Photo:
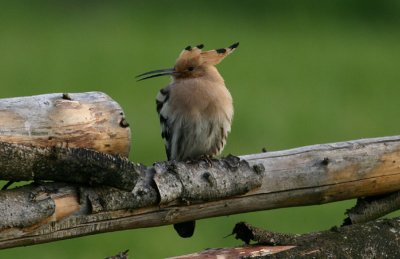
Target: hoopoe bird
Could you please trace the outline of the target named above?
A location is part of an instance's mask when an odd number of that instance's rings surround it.
[[[161,135],[164,140],[168,160],[184,161],[202,158],[209,159],[221,153],[226,143],[228,133],[230,132],[233,115],[232,97],[225,85],[224,80],[215,66],[238,47],[239,43],[235,43],[229,47],[202,52],[203,43],[195,47],[187,46],[180,54],[173,68],[150,71],[137,76],[138,81],[161,76],[170,75],[172,79],[169,85],[161,89],[156,97],[156,108],[159,115],[161,127]],[[176,223],[174,227],[181,237],[190,237],[194,234],[195,221]]]

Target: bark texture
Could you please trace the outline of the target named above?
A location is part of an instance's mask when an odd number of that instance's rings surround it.
[[[29,203],[36,203],[44,214],[19,223],[17,219],[9,219],[0,231],[0,248],[33,244],[103,232],[170,224],[210,217],[260,210],[322,203],[394,192],[400,190],[400,136],[396,136],[303,147],[290,150],[243,156],[246,162],[232,156],[221,160],[208,161],[194,161],[190,163],[170,161],[158,163],[150,167],[138,165],[117,157],[79,149],[51,149],[31,148],[7,155],[0,155],[0,166],[19,153],[29,156],[33,154],[50,152],[55,161],[67,161],[60,164],[40,155],[32,161],[44,159],[37,171],[48,172],[46,180],[61,179],[56,175],[65,169],[72,172],[77,170],[81,176],[82,181],[76,181],[80,185],[68,184],[60,187],[57,183],[35,184],[22,188],[2,192],[10,202],[14,194],[16,201],[21,202],[16,208],[24,208]],[[112,187],[96,185],[114,185],[111,178],[114,174],[116,179],[126,177],[131,178],[128,185]],[[95,181],[85,175],[101,174],[108,171],[109,177],[99,177],[103,181]],[[87,152],[97,153],[93,160],[88,160],[89,165],[85,166]],[[73,170],[69,168],[76,159],[78,161]],[[22,166],[21,172],[32,169]],[[33,199],[30,197],[45,197],[45,199]],[[22,164],[19,158],[13,163]],[[63,212],[62,208],[74,208]],[[15,216],[22,212],[14,211]],[[9,208],[12,203],[4,204]],[[79,156],[86,157],[79,161]],[[26,195],[17,192],[31,193]]]
[[[43,148],[0,142],[0,180],[22,181],[35,180],[47,180],[71,182],[85,184],[104,184],[120,188],[127,190],[131,190],[135,187],[140,175],[145,173],[143,166],[131,162],[126,158],[98,152],[93,150],[80,148],[65,148],[55,147]]]
[[[355,206],[347,211],[346,213],[348,216],[344,221],[343,225],[346,225],[362,223],[373,220],[388,214],[392,212],[400,209],[400,192],[396,192],[388,194],[377,196],[358,198]]]
[[[76,147],[92,149],[102,152],[112,154],[118,154],[122,156],[128,156],[130,148],[130,130],[129,125],[125,119],[123,110],[117,103],[104,93],[98,92],[88,92],[86,93],[75,93],[63,94],[59,93],[22,97],[4,99],[0,99],[0,141],[10,143],[30,145],[40,147],[47,147],[51,146],[62,147]]]
[[[154,166],[155,173],[154,178],[161,199],[159,203],[164,204],[179,199],[189,203],[199,201],[201,202],[215,200],[222,197],[229,197],[246,193],[251,190],[261,186],[264,170],[263,166],[251,168],[246,161],[242,160],[234,156],[229,156],[221,160],[213,160],[211,163],[207,161],[200,161],[189,163],[182,163],[170,162],[156,163]],[[166,174],[167,170],[171,173]]]
[[[251,256],[251,258],[400,258],[400,218],[383,219],[370,222],[337,228],[333,228],[328,231],[324,231],[299,235],[291,235],[271,232],[254,227],[246,223],[239,223],[235,226],[234,233],[236,237],[248,243],[250,240],[254,241],[258,244],[296,246],[284,251],[270,255]]]
[[[212,259],[224,259],[241,258],[239,259],[246,258],[252,258],[256,257],[269,255],[274,254],[293,248],[295,246],[279,246],[257,245],[249,245],[245,246],[230,248],[212,248],[199,252],[186,255],[179,256],[167,258],[170,259],[205,259],[203,258]]]
[[[200,202],[204,200],[211,201],[244,194],[248,191],[261,186],[262,171],[256,171],[244,161],[232,156],[222,160],[216,160],[209,164],[203,161],[190,164],[178,163],[171,161],[159,163],[154,167],[147,168],[123,161],[124,168],[119,163],[113,167],[108,163],[117,161],[115,157],[105,154],[102,158],[93,160],[106,166],[102,169],[97,167],[98,164],[90,164],[87,169],[84,165],[80,168],[76,167],[71,172],[78,170],[82,175],[81,179],[85,180],[85,175],[95,173],[95,171],[106,172],[106,178],[115,175],[115,179],[119,180],[132,172],[133,177],[128,177],[129,181],[121,181],[127,185],[119,184],[118,188],[102,185],[94,185],[92,180],[89,185],[80,183],[76,184],[53,182],[35,182],[25,186],[0,192],[0,211],[7,211],[1,215],[5,218],[0,224],[0,248],[34,244],[89,234],[133,228],[172,224],[184,218],[176,207],[193,201]],[[68,156],[75,155],[74,151],[88,152],[94,155],[98,155],[96,151],[86,150],[60,149]],[[222,181],[212,179],[217,172],[225,175]],[[173,193],[165,200],[160,199],[160,193],[165,194]],[[42,170],[51,167],[51,162],[43,165]],[[193,184],[184,187],[184,182],[193,182]],[[110,182],[98,181],[94,183],[110,184]],[[192,170],[192,174],[184,175],[188,170]],[[129,186],[133,188],[126,191],[122,189]],[[37,148],[33,151],[42,151],[42,148]],[[197,192],[197,196],[187,194]],[[114,181],[113,185],[118,185],[118,181]],[[74,163],[67,163],[69,167]],[[179,185],[179,192],[175,191]],[[242,179],[241,174],[247,177]],[[104,178],[99,177],[95,180]]]

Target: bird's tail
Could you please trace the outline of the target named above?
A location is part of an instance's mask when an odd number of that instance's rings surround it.
[[[174,224],[174,228],[177,232],[182,238],[188,238],[192,236],[194,232],[195,228],[195,221],[188,221],[186,222],[185,222]]]

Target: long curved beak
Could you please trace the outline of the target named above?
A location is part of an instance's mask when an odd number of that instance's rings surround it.
[[[175,72],[174,68],[170,68],[168,69],[161,69],[147,72],[136,76],[138,79],[137,81],[141,81],[147,79],[161,76],[170,75],[174,74]]]

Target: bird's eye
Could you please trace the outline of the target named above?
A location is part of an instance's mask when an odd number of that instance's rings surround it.
[[[193,71],[194,69],[195,68],[191,66],[186,69],[189,71]]]

